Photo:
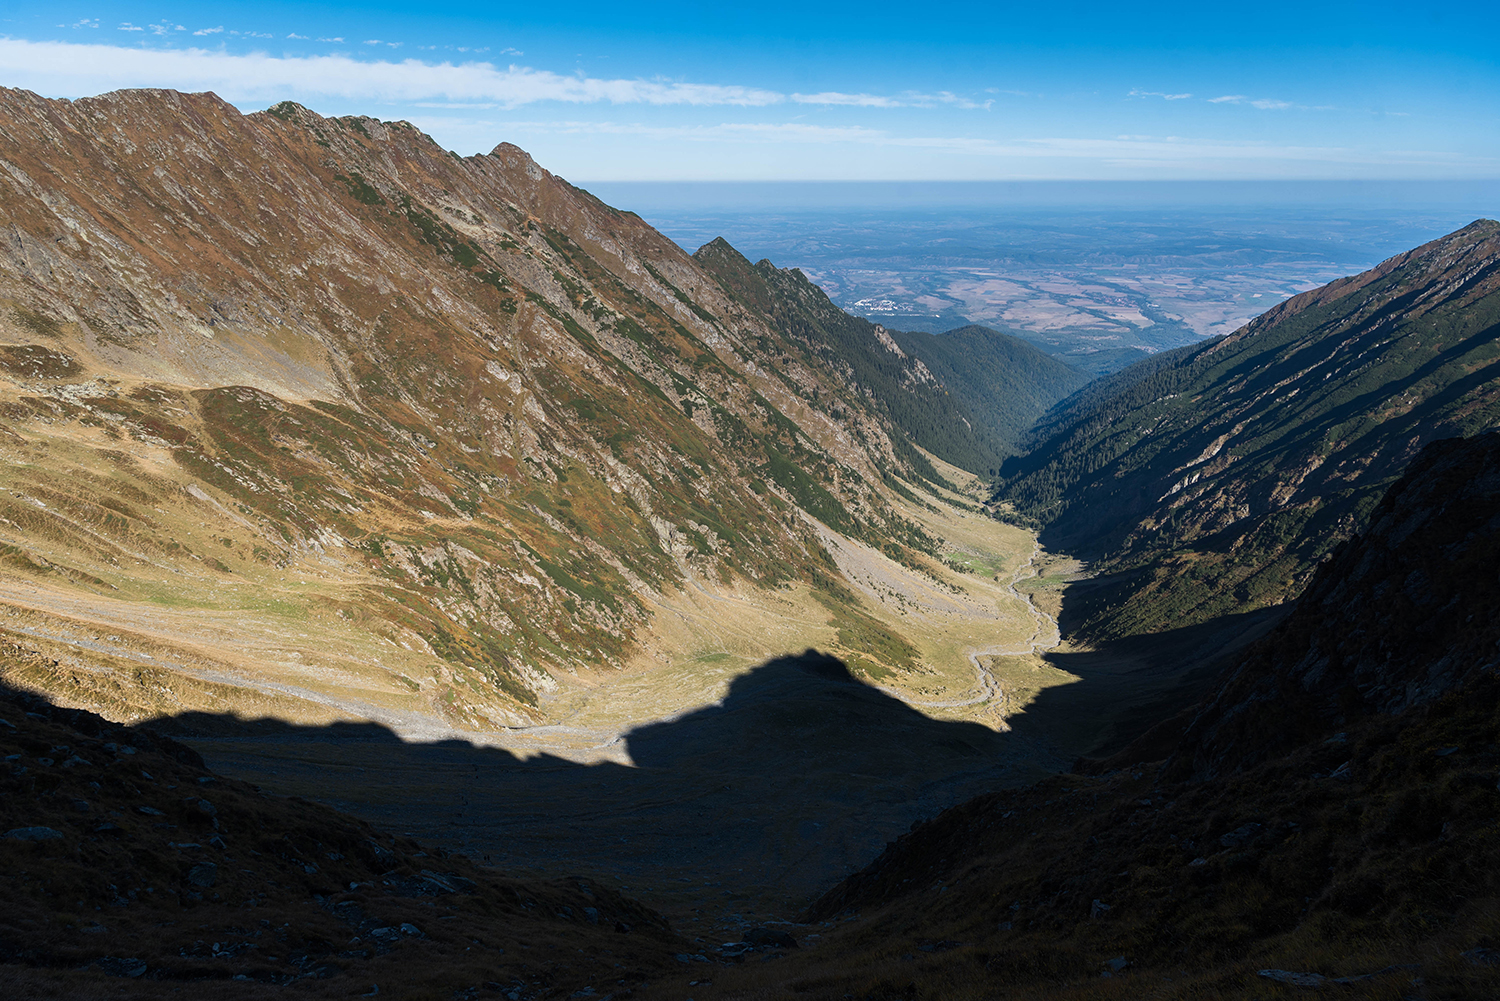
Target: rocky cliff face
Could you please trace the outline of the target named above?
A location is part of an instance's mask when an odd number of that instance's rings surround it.
[[[650,598],[694,582],[813,583],[840,600],[806,511],[841,533],[874,538],[918,564],[926,542],[887,503],[882,477],[916,476],[906,436],[864,396],[647,225],[549,174],[513,145],[461,159],[405,123],[325,118],[291,103],[246,116],[213,95],[131,90],[69,103],[9,89],[0,93],[0,440],[5,460],[0,532],[9,580],[37,595],[7,611],[13,632],[68,643],[52,686],[122,715],[225,699],[234,657],[247,652],[290,673],[258,698],[326,705],[334,688],[360,692],[367,703],[436,711],[457,726],[529,720],[555,672],[617,668],[634,652]]]
[[[1292,298],[1234,334],[1080,392],[1042,425],[1036,445],[1025,458],[1008,463],[999,499],[1016,514],[1046,526],[1043,542],[1087,557],[1120,575],[1079,603],[1078,628],[1098,636],[1153,631],[1279,601],[1299,593],[1330,548],[1365,525],[1381,495],[1424,444],[1441,438],[1479,433],[1500,423],[1500,223],[1482,220],[1362,274]]]

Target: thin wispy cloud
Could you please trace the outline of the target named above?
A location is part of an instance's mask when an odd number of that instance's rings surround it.
[[[1207,103],[1220,104],[1248,105],[1259,110],[1285,110],[1289,109],[1304,110],[1317,110],[1324,111],[1336,109],[1331,106],[1309,106],[1283,100],[1264,98],[1252,99],[1244,95],[1226,95],[1209,99]]]
[[[965,109],[987,110],[993,105],[992,99],[980,102],[946,91],[933,94],[908,92],[895,96],[878,95],[866,93],[821,92],[812,94],[794,93],[789,96],[789,100],[798,104],[884,108],[934,107],[944,105]]]
[[[1219,165],[1228,170],[1289,162],[1359,164],[1399,162],[1416,166],[1456,165],[1495,166],[1494,158],[1475,158],[1437,151],[1369,151],[1337,146],[1318,146],[1254,141],[1210,140],[1176,136],[1052,137],[997,139],[966,136],[908,136],[860,126],[823,126],[805,123],[724,123],[700,126],[668,126],[633,123],[582,121],[509,121],[502,127],[521,133],[628,135],[656,140],[707,143],[794,144],[826,145],[849,144],[872,147],[921,149],[990,158],[1094,160],[1115,165],[1157,165],[1165,168]],[[473,122],[467,126],[498,128],[502,123]],[[438,126],[439,121],[425,122],[419,119],[413,124]]]
[[[1136,89],[1132,89],[1127,96],[1144,98],[1149,97],[1160,98],[1169,101],[1187,100],[1194,96],[1190,93],[1171,93],[1147,91]]]
[[[225,27],[221,25],[216,27],[199,29],[194,31],[192,35],[199,36],[204,36],[221,33],[225,31]]]
[[[978,102],[947,91],[942,91],[932,97],[938,103],[966,110],[989,110],[993,104],[993,100]]]
[[[212,90],[233,101],[273,101],[289,96],[333,96],[365,100],[408,102],[436,99],[483,102],[511,108],[543,101],[628,104],[765,106],[786,102],[785,94],[756,87],[638,79],[606,79],[483,62],[457,64],[355,59],[345,55],[273,56],[262,53],[236,54],[198,49],[150,51],[116,46],[0,39],[0,66],[9,84],[54,94],[85,95],[131,86],[167,87],[187,91]]]
[[[520,130],[578,134],[582,133],[639,135],[659,139],[682,139],[692,141],[723,141],[827,143],[855,143],[874,146],[927,148],[989,156],[1052,157],[1123,157],[1170,160],[1210,157],[1220,159],[1335,159],[1348,152],[1333,147],[1300,147],[1277,144],[1188,139],[1180,137],[1121,136],[1110,138],[1020,138],[1004,140],[959,136],[905,136],[885,130],[856,126],[824,126],[802,123],[724,123],[708,126],[663,126],[626,123],[575,121],[508,122],[508,127]]]
[[[830,91],[787,94],[759,87],[651,79],[605,79],[578,74],[568,75],[516,65],[501,67],[489,62],[433,63],[410,59],[399,62],[357,59],[342,55],[298,56],[183,49],[144,51],[116,46],[0,39],[0,66],[14,83],[53,93],[80,95],[127,86],[149,86],[193,90],[212,89],[233,100],[272,100],[294,94],[421,102],[443,99],[467,106],[515,107],[537,102],[766,106],[783,103],[870,108],[915,108],[945,106],[961,109],[989,109],[993,100],[977,101],[949,91],[887,95]],[[259,33],[227,30],[222,25],[194,30],[194,36],[270,37]],[[399,48],[405,43],[374,38],[361,42],[369,48]],[[488,48],[457,47],[457,51],[478,55]],[[320,42],[343,43],[342,36],[318,38]],[[288,38],[306,40],[294,32]]]
[[[868,94],[852,94],[836,92],[821,92],[813,94],[792,93],[789,98],[795,103],[835,106],[874,107],[898,107],[903,106],[902,102],[890,97]]]

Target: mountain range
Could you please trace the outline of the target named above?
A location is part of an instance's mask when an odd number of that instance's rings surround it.
[[[730,248],[706,247],[695,260],[641,222],[551,175],[511,145],[465,161],[403,123],[324,118],[289,103],[247,117],[213,96],[132,90],[70,103],[12,91],[0,95],[7,243],[0,273],[8,490],[0,505],[8,567],[90,606],[74,628],[105,629],[70,657],[131,668],[75,675],[75,695],[123,717],[230,703],[318,720],[334,711],[414,713],[460,729],[537,721],[555,675],[621,670],[643,651],[663,593],[739,582],[770,593],[794,583],[815,590],[838,631],[889,637],[857,651],[873,671],[898,671],[914,663],[906,637],[878,623],[829,569],[811,519],[922,574],[941,567],[935,541],[903,512],[925,484],[953,487],[932,463],[993,464],[1007,447],[878,328],[850,320],[796,273],[744,268]],[[143,616],[141,608],[180,610],[188,622]],[[228,650],[254,649],[249,670]]]
[[[404,122],[323,117],[290,101],[247,116],[213,95],[131,90],[68,102],[0,89],[0,666],[8,895],[22,904],[0,922],[0,974],[18,991],[119,990],[140,997],[197,979],[237,996],[289,989],[338,997],[376,976],[400,996],[860,997],[1251,997],[1322,986],[1373,996],[1466,997],[1500,988],[1494,852],[1500,378],[1500,224],[1485,220],[1275,307],[1232,334],[1159,354],[1095,382],[1021,340],[977,325],[932,336],[848,316],[799,270],[748,260],[721,238],[689,255],[634,216],[549,173],[514,145],[460,158]]]

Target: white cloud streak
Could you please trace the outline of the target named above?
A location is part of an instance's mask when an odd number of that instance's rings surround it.
[[[250,102],[316,96],[398,102],[443,98],[456,101],[485,102],[510,108],[543,101],[628,104],[768,106],[786,101],[785,95],[761,88],[636,79],[603,79],[480,62],[462,64],[357,60],[343,55],[298,56],[240,55],[197,49],[142,50],[116,46],[0,39],[0,68],[9,84],[52,95],[82,96],[125,87],[155,86],[187,91],[212,90],[229,100]]]
[[[1227,95],[1209,99],[1207,103],[1220,104],[1246,104],[1259,110],[1282,110],[1293,109],[1306,111],[1310,110],[1325,111],[1337,109],[1329,106],[1308,106],[1282,100],[1262,98],[1258,99],[1251,99],[1244,95]]]
[[[339,54],[308,56],[231,53],[199,49],[143,50],[116,46],[0,39],[0,67],[9,83],[52,95],[79,96],[123,87],[146,86],[215,91],[229,100],[252,101],[321,96],[400,102],[431,102],[439,99],[465,106],[512,108],[543,101],[622,104],[767,106],[785,103],[866,108],[952,107],[987,111],[993,100],[975,101],[951,92],[906,92],[895,96],[831,91],[787,94],[755,87],[640,79],[606,79],[564,74],[515,65],[501,67],[489,62],[429,63],[413,59],[398,62],[361,59]],[[403,43],[369,38],[363,46],[397,48]],[[223,33],[219,26],[194,31],[199,36]],[[343,43],[341,36],[318,41]],[[121,30],[142,30],[126,24]]]
[[[854,94],[835,92],[821,92],[813,94],[792,93],[790,98],[794,103],[837,106],[874,107],[888,108],[905,106],[901,101],[889,97],[862,93]]]
[[[971,110],[987,110],[994,104],[993,99],[979,102],[945,91],[932,94],[908,92],[894,97],[864,93],[821,92],[813,94],[794,93],[788,96],[793,103],[815,105],[891,108],[927,108],[945,105]]]
[[[1155,97],[1170,101],[1185,100],[1194,96],[1190,93],[1171,93],[1144,91],[1137,89],[1132,89],[1127,96],[1134,97]]]
[[[709,126],[660,126],[626,123],[574,121],[526,121],[499,123],[468,122],[469,127],[490,127],[514,132],[640,136],[660,141],[768,144],[850,144],[875,147],[921,149],[989,158],[1091,160],[1117,166],[1201,167],[1207,165],[1251,168],[1287,163],[1438,166],[1470,165],[1493,170],[1500,160],[1435,151],[1376,151],[1327,146],[1304,146],[1247,141],[1205,140],[1174,136],[1156,137],[1127,135],[1110,138],[1019,138],[999,140],[978,137],[902,136],[884,130],[853,126],[823,126],[801,123],[725,123]],[[418,122],[418,127],[441,124]]]

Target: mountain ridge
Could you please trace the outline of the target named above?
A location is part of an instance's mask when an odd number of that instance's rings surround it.
[[[954,464],[976,472],[995,464],[1005,444],[994,440],[988,424],[974,413],[971,399],[955,398],[920,359],[909,359],[892,332],[868,320],[845,313],[797,268],[781,269],[765,259],[752,265],[721,237],[696,250],[692,257],[712,273],[732,295],[743,299],[774,320],[822,364],[841,371],[847,381],[861,388],[882,412],[907,431],[913,443]],[[903,459],[930,480],[939,474],[919,455],[909,448],[903,450]]]
[[[1198,621],[1231,611],[1275,602],[1302,589],[1319,559],[1361,525],[1383,492],[1422,445],[1437,438],[1477,433],[1500,422],[1500,393],[1490,368],[1500,356],[1500,223],[1482,220],[1362,274],[1292,298],[1231,335],[1125,373],[1057,408],[1029,455],[1006,462],[996,499],[1006,511],[1042,528],[1043,544],[1081,556],[1113,576],[1077,594],[1076,622],[1081,633],[1100,637],[1159,629],[1170,621]]]
[[[1037,419],[1090,382],[1089,377],[1017,336],[979,324],[970,324],[934,335],[920,332],[892,333],[903,349],[922,360],[944,386],[970,405],[1008,454],[1020,451],[1022,441]]]

